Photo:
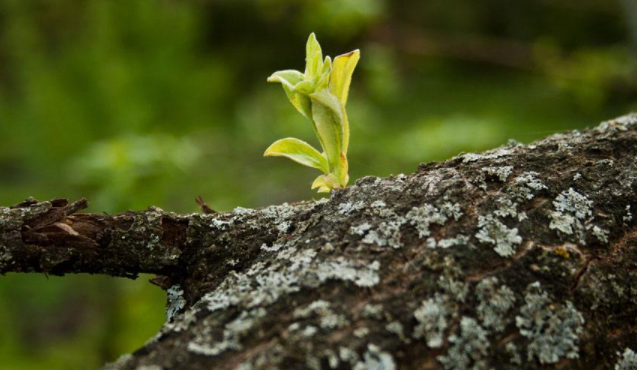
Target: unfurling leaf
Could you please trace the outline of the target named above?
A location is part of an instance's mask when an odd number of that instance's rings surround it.
[[[321,193],[329,192],[332,189],[336,187],[338,182],[333,175],[329,174],[325,175],[321,175],[316,178],[312,184],[311,189],[315,189],[318,188],[318,192]]]
[[[273,74],[267,81],[281,83],[289,99],[299,112],[309,119],[323,149],[322,154],[308,144],[298,139],[288,138],[277,141],[266,150],[265,156],[285,156],[303,165],[319,169],[326,174],[317,177],[312,185],[312,189],[318,188],[318,192],[328,192],[333,189],[345,187],[349,181],[347,153],[349,141],[349,125],[345,108],[353,72],[360,58],[359,50],[338,56],[332,61],[329,56],[323,59],[322,50],[313,32],[306,43],[306,64],[304,73],[292,70],[279,71]]]
[[[264,156],[283,156],[303,165],[321,170],[325,173],[329,173],[328,163],[326,158],[309,144],[301,140],[294,138],[285,138],[275,142],[265,151]]]
[[[308,39],[306,46],[306,64],[305,75],[306,79],[313,80],[320,76],[323,68],[322,51],[314,33],[311,33]]]
[[[276,72],[267,79],[268,82],[276,82],[281,83],[285,92],[293,106],[304,116],[309,119],[311,119],[311,103],[309,97],[305,94],[300,93],[303,84],[305,83],[303,79],[303,74],[295,70],[284,70]]]
[[[269,82],[277,82],[281,83],[285,86],[287,86],[290,90],[294,90],[295,85],[302,81],[303,81],[303,74],[298,71],[294,70],[281,70],[283,71],[278,71],[271,75],[267,80]]]
[[[330,80],[330,92],[338,98],[344,108],[347,101],[349,88],[354,70],[360,58],[360,50],[354,50],[352,52],[338,56],[334,60]]]
[[[324,148],[331,169],[337,169],[339,165],[342,150],[343,136],[342,113],[340,104],[335,96],[331,95],[326,89],[310,95],[312,103],[312,116],[314,120],[318,134],[324,146]]]
[[[347,153],[349,142],[349,124],[347,116],[345,112],[345,106],[347,102],[349,89],[354,70],[360,58],[360,50],[354,50],[352,52],[338,56],[334,60],[330,78],[329,89],[332,94],[337,97],[341,104],[343,112],[342,122],[343,126],[343,152]]]

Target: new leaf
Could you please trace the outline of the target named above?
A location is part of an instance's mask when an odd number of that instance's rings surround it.
[[[329,172],[327,160],[325,157],[309,144],[301,140],[294,138],[284,138],[275,142],[265,151],[264,156],[281,156],[286,157],[296,162],[306,166],[318,169],[325,173]]]
[[[345,108],[353,72],[360,58],[360,52],[356,50],[336,57],[333,62],[329,56],[323,59],[322,50],[313,32],[306,43],[306,64],[304,73],[292,70],[279,71],[273,74],[267,81],[281,83],[293,106],[310,121],[324,153],[319,152],[308,144],[298,139],[288,138],[277,141],[266,150],[264,156],[285,156],[303,165],[321,170],[325,174],[318,176],[312,185],[312,189],[318,188],[319,192],[326,192],[336,188],[344,188],[349,180],[347,154],[349,139],[349,125]]]

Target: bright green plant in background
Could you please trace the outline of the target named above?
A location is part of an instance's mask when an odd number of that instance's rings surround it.
[[[332,63],[330,56],[323,58],[321,48],[313,32],[309,37],[306,48],[306,67],[304,73],[294,70],[276,71],[267,81],[281,83],[288,97],[295,108],[310,121],[322,148],[322,153],[304,141],[294,138],[286,138],[276,141],[265,151],[264,156],[283,156],[303,165],[321,170],[324,174],[317,177],[312,184],[312,189],[318,188],[318,192],[328,192],[332,189],[344,188],[349,180],[347,154],[349,139],[349,125],[345,108],[353,72],[360,58],[360,51],[356,50],[336,57]]]

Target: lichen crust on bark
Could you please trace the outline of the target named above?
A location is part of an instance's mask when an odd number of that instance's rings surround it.
[[[329,199],[251,209],[239,208],[230,213],[177,215],[156,209],[111,216],[70,213],[44,226],[34,226],[34,219],[63,206],[54,202],[34,202],[0,210],[0,272],[35,271],[54,273],[93,272],[127,276],[149,271],[163,276],[161,283],[169,292],[169,320],[147,345],[106,368],[110,369],[311,369],[442,369],[446,370],[527,369],[629,369],[637,349],[637,221],[633,215],[637,207],[637,115],[631,115],[605,122],[593,129],[554,135],[529,145],[512,144],[480,154],[463,154],[442,163],[423,163],[414,174],[385,178],[365,177],[346,189],[334,191]],[[94,263],[89,254],[107,255],[111,252],[117,257]],[[90,221],[98,230],[79,227]],[[53,258],[63,248],[60,260]]]

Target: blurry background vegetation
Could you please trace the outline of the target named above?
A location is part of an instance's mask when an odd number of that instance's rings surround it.
[[[333,56],[360,47],[362,54],[348,105],[352,132],[350,159],[352,180],[365,175],[383,176],[413,171],[419,162],[444,159],[463,151],[478,151],[506,143],[511,138],[525,143],[562,130],[586,127],[637,108],[637,4],[632,0],[537,0],[512,3],[508,0],[315,0],[303,1],[263,0],[135,0],[91,1],[69,0],[0,0],[0,205],[12,205],[31,195],[39,199],[87,197],[92,203],[90,211],[112,213],[155,205],[178,212],[196,212],[194,197],[201,194],[215,210],[226,211],[238,206],[254,207],[315,197],[308,188],[315,174],[285,160],[261,158],[263,150],[276,139],[291,136],[315,141],[310,125],[289,105],[280,87],[266,84],[265,79],[274,70],[303,67],[305,39],[315,30],[326,53]],[[134,281],[87,276],[56,277],[13,275],[0,277],[0,366],[4,369],[93,369],[141,346],[164,322],[164,293],[144,278]]]

